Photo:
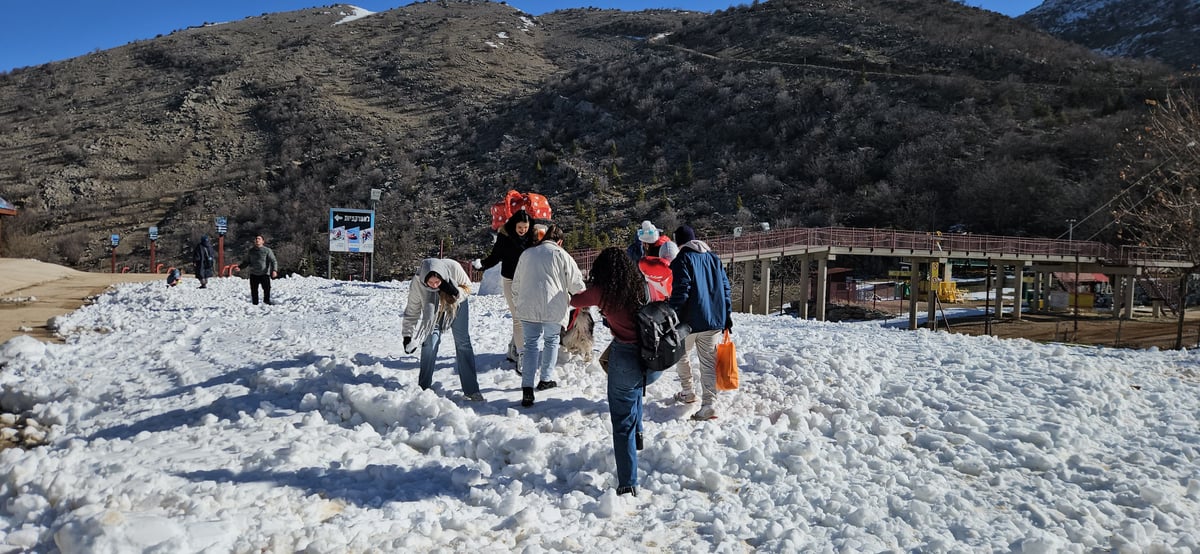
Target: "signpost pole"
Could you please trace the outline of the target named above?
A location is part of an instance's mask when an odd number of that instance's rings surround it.
[[[218,235],[218,243],[217,256],[218,254],[217,271],[219,276],[224,270],[224,238],[227,232],[227,218],[223,216],[216,217],[216,223]]]
[[[370,225],[373,236],[376,232],[375,211],[376,213],[376,203],[380,198],[382,193],[382,189],[371,189],[370,193],[371,203],[371,221]],[[370,268],[369,277],[371,282],[374,282],[374,252],[372,247],[370,254]]]
[[[157,273],[156,266],[156,242],[158,238],[158,228],[154,226],[149,227],[150,249],[150,262],[149,271]]]
[[[120,238],[118,234],[112,234],[110,238],[111,250],[111,272],[116,274],[116,248],[118,247]]]

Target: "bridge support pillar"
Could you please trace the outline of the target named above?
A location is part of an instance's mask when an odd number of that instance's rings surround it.
[[[1005,273],[1003,263],[997,263],[996,267],[995,296],[995,313],[997,322],[1003,318],[1004,295]]]
[[[917,311],[919,291],[920,275],[919,267],[921,263],[916,259],[912,259],[910,264],[909,311],[909,330],[914,330],[918,329]]]
[[[933,277],[938,273],[939,262],[935,260],[930,260],[928,265],[929,273],[929,286],[927,302],[927,326],[929,330],[937,330],[937,315],[936,308],[938,297],[938,285],[942,279]]]
[[[743,313],[752,313],[752,303],[754,296],[754,266],[752,261],[745,261],[742,266],[743,270],[742,287],[742,296],[739,311]]]
[[[826,321],[826,308],[828,289],[827,272],[828,274],[828,261],[827,257],[823,256],[818,258],[815,307],[816,311],[816,319],[819,321]]]
[[[769,315],[770,311],[771,297],[771,260],[767,259],[762,259],[760,266],[760,281],[761,285],[760,290],[760,313],[764,315]]]
[[[798,317],[801,319],[808,319],[809,315],[809,309],[808,309],[811,292],[811,284],[810,277],[811,273],[810,266],[813,257],[808,255],[800,256],[800,269],[799,288],[800,292],[798,310]]]
[[[1044,273],[1035,267],[1033,275],[1032,290],[1033,292],[1030,307],[1030,312],[1040,312],[1042,307],[1038,305],[1044,297],[1046,289],[1043,282],[1044,278]]]
[[[1129,320],[1133,319],[1133,307],[1135,298],[1136,280],[1135,275],[1123,276],[1122,282],[1124,283],[1122,292],[1124,297],[1123,318]]]
[[[1019,321],[1023,318],[1021,308],[1023,296],[1024,282],[1023,277],[1027,262],[1021,261],[1016,264],[1016,279],[1014,286],[1013,317],[1014,321]]]

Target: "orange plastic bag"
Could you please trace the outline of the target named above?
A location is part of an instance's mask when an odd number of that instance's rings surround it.
[[[718,390],[734,390],[738,388],[739,378],[736,356],[736,348],[727,329],[724,333],[722,342],[718,343],[716,347],[716,386]]]

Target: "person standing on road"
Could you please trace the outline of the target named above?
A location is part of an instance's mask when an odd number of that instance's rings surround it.
[[[203,234],[194,250],[193,254],[194,272],[200,283],[200,289],[206,288],[208,279],[213,277],[215,273],[216,254],[208,236]]]
[[[278,263],[272,250],[266,246],[263,236],[257,235],[254,240],[254,246],[248,250],[238,269],[239,273],[245,269],[249,276],[252,304],[259,304],[259,287],[262,287],[262,297],[265,304],[271,305],[271,279],[277,277]]]

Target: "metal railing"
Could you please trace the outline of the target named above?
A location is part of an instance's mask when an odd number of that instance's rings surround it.
[[[1042,257],[1051,256],[1095,258],[1110,263],[1133,263],[1157,261],[1185,262],[1187,257],[1182,250],[1131,246],[1116,247],[1099,242],[1089,241],[968,234],[948,234],[882,229],[838,227],[819,228],[788,228],[749,233],[738,237],[701,238],[722,258],[781,255],[787,250],[802,247],[823,247],[957,253],[977,253],[981,255]],[[581,269],[587,272],[599,251],[591,249],[572,252]]]

